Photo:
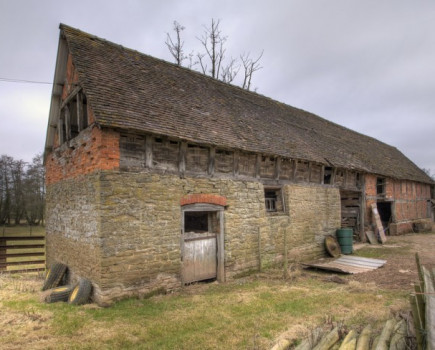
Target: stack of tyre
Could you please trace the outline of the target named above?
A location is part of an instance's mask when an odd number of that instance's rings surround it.
[[[66,273],[68,268],[65,264],[59,263],[54,263],[48,269],[42,289],[43,291],[47,291],[44,299],[46,303],[60,302],[58,301],[68,302],[69,304],[80,305],[88,303],[91,295],[92,285],[90,281],[84,278],[79,278],[78,283],[65,285]]]

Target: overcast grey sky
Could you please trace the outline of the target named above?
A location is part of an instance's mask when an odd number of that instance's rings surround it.
[[[228,36],[226,53],[235,57],[248,50],[254,56],[265,50],[261,61],[262,69],[254,74],[253,85],[259,93],[310,112],[396,147],[419,166],[435,171],[435,0],[266,0],[216,0],[124,0],[120,1],[0,0],[0,154],[6,154],[29,161],[37,152],[43,152],[50,100],[51,84],[5,82],[4,78],[44,82],[52,82],[56,59],[60,22],[136,50],[170,61],[171,57],[164,43],[166,32],[170,32],[174,19],[187,28],[183,32],[186,52],[200,48],[195,36],[200,36],[204,25],[208,25],[211,18],[220,19],[223,34]]]

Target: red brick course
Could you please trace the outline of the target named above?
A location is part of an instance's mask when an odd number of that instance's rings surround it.
[[[227,202],[227,201],[226,197],[221,196],[212,194],[191,194],[185,196],[181,198],[180,202],[181,206],[198,203],[205,203],[218,205],[222,206],[226,206]]]

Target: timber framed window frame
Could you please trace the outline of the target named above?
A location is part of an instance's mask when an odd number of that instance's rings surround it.
[[[59,116],[57,130],[58,128],[58,133],[59,145],[60,145],[76,137],[80,132],[88,127],[87,103],[87,99],[80,86],[77,86],[64,100],[61,105],[59,111]]]
[[[376,195],[379,197],[385,197],[386,193],[386,178],[384,177],[377,177],[376,180]]]
[[[266,211],[268,214],[279,213],[284,213],[285,211],[285,206],[283,193],[283,189],[282,187],[272,186],[264,186],[264,191],[265,207]]]

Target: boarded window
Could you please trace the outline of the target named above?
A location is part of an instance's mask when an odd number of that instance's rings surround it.
[[[339,186],[344,186],[345,184],[345,172],[342,170],[337,170],[335,176],[335,178],[334,183]]]
[[[239,158],[239,174],[242,175],[246,176],[255,177],[256,173],[256,154],[250,153],[245,153],[241,152]]]
[[[317,183],[321,183],[322,166],[318,164],[311,164],[310,177],[310,182]]]
[[[293,172],[294,164],[290,159],[284,158],[282,160],[281,158],[280,171],[280,179],[291,180],[293,176]]]
[[[307,162],[301,161],[297,161],[296,179],[295,180],[299,182],[309,182],[309,163]]]
[[[202,173],[206,173],[208,168],[209,150],[208,148],[191,144],[188,144],[186,154],[186,170],[191,172]]]
[[[220,173],[229,174],[233,172],[234,158],[234,154],[232,151],[222,150],[217,149],[215,153],[215,171],[216,173]]]
[[[158,138],[154,138],[152,145],[153,153],[153,167],[157,169],[175,171],[179,170],[178,169],[179,142],[166,139]]]
[[[265,178],[273,178],[275,177],[276,159],[275,157],[267,156],[263,156],[261,157],[260,168],[260,177]]]
[[[350,171],[347,173],[346,186],[346,187],[351,188],[356,188],[356,173],[354,171]]]
[[[122,134],[120,137],[120,168],[125,170],[143,168],[145,165],[145,138],[142,136]]]
[[[264,190],[265,202],[265,207],[267,212],[283,212],[284,210],[282,191],[282,189],[280,188],[265,188]]]

